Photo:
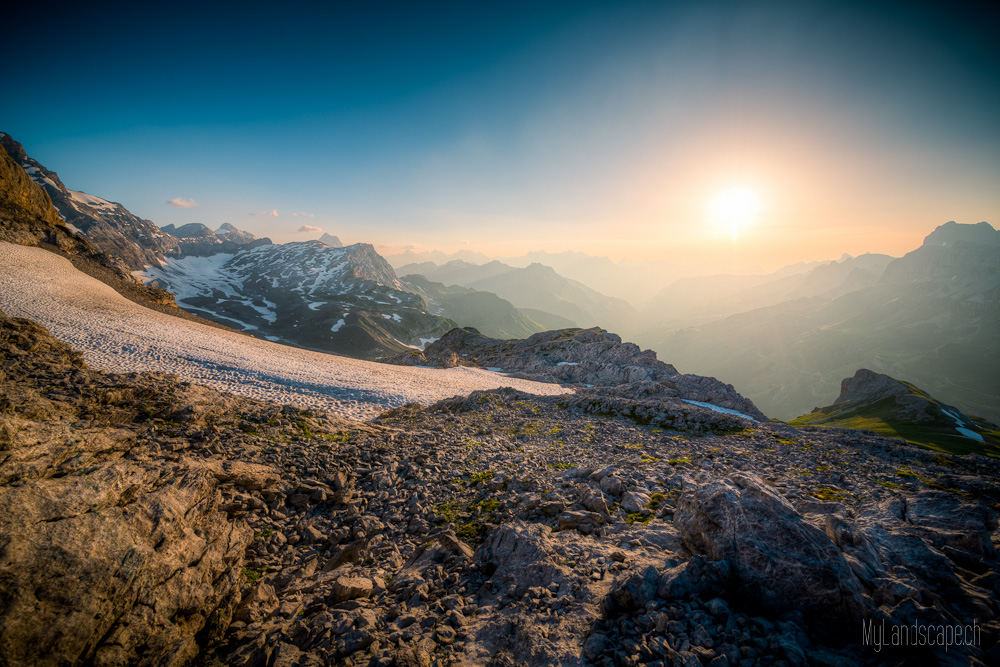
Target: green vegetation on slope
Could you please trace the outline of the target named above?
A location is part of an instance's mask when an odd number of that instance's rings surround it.
[[[916,395],[928,400],[936,409],[926,411],[932,418],[926,421],[915,421],[902,414],[895,397],[887,396],[869,403],[833,405],[802,416],[788,422],[792,426],[813,426],[861,429],[874,432],[884,436],[900,438],[912,444],[929,449],[960,455],[978,453],[1000,458],[1000,433],[994,425],[977,418],[969,418],[966,428],[983,436],[983,442],[962,435],[956,431],[956,422],[944,410],[940,403],[913,386]]]

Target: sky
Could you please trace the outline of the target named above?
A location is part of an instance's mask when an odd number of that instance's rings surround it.
[[[160,225],[200,222],[214,228],[226,221],[280,243],[317,237],[323,229],[347,242],[372,242],[386,254],[404,249],[475,250],[502,257],[534,250],[577,251],[619,259],[700,262],[718,267],[774,267],[871,251],[902,256],[944,221],[1000,223],[1000,53],[984,3],[790,2],[581,2],[241,4],[228,8],[178,4],[57,8],[42,4],[8,20],[1,70],[0,126],[70,187],[116,201]],[[719,215],[717,197],[736,188],[750,195],[754,210]]]

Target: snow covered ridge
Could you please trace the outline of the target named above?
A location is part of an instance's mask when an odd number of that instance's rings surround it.
[[[75,202],[103,212],[114,211],[119,205],[108,201],[96,196],[90,195],[84,192],[68,190],[71,199]]]
[[[458,368],[443,370],[392,366],[283,346],[162,314],[126,300],[108,286],[76,270],[67,260],[39,249],[0,242],[0,308],[10,316],[32,319],[48,328],[52,334],[81,351],[89,365],[111,372],[155,371],[175,374],[183,379],[249,397],[329,411],[350,418],[370,418],[391,407],[413,402],[427,404],[455,395],[465,395],[473,391],[507,386],[539,395],[565,394],[569,391],[557,385],[507,378],[480,369]]]
[[[363,358],[374,358],[416,347],[422,349],[424,342],[438,338],[454,325],[449,321],[427,312],[427,306],[421,296],[405,290],[390,266],[367,243],[337,248],[315,241],[247,247],[234,252],[168,259],[162,266],[148,267],[139,277],[144,281],[174,292],[179,307],[237,329],[274,340],[281,340],[311,348]]]

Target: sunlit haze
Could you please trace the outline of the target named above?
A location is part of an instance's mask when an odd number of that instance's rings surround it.
[[[332,8],[246,5],[237,12],[177,8],[169,19],[134,6],[103,11],[78,8],[14,21],[1,68],[7,94],[0,108],[0,131],[8,132],[73,188],[111,199],[157,224],[230,223],[279,242],[316,238],[326,230],[348,243],[371,242],[386,255],[404,250],[473,250],[499,257],[540,250],[746,269],[872,252],[902,255],[943,222],[1000,222],[1000,57],[985,8],[904,3],[809,2],[528,3]]]

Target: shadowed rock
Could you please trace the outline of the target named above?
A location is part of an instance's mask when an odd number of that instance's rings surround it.
[[[688,548],[713,560],[727,560],[746,595],[773,609],[793,609],[842,621],[860,620],[869,603],[864,599],[862,588],[839,550],[825,533],[804,520],[789,502],[767,487],[761,479],[751,474],[738,474],[727,480],[718,480],[700,484],[680,496],[673,521]]]

